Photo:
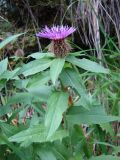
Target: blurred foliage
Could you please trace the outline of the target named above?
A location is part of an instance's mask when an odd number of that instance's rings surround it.
[[[120,87],[119,89],[120,81],[120,38],[119,21],[120,14],[119,10],[120,0],[103,0],[99,1],[95,0],[81,0],[77,1],[73,0],[13,0],[1,0],[0,3],[0,88],[0,160],[39,160],[89,160],[115,160],[119,159],[120,153]],[[75,26],[78,30],[72,37],[73,42],[72,45],[76,52],[72,52],[63,59],[56,58],[53,54],[46,52],[47,47],[49,40],[40,40],[35,37],[35,33],[41,29],[44,25],[61,24],[61,23]],[[18,33],[25,33],[23,34],[16,34]]]

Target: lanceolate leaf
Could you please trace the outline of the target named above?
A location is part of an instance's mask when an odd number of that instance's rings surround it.
[[[29,63],[24,65],[18,73],[19,74],[23,74],[25,76],[32,75],[36,73],[38,73],[46,69],[51,65],[52,61],[53,60],[47,59],[42,59],[38,60],[35,60],[31,62],[29,62]]]
[[[77,124],[96,124],[105,123],[113,121],[118,121],[116,120],[120,121],[120,118],[116,116],[107,115],[105,112],[104,108],[101,106],[93,106],[90,110],[90,111],[85,110],[85,109],[79,106],[77,107],[73,107],[70,111],[67,116],[66,116],[69,123],[72,124],[70,123]]]
[[[70,69],[64,69],[60,76],[60,78],[64,86],[71,86],[73,88],[77,90],[80,95],[85,94],[86,94],[86,90],[84,85],[83,84],[82,80],[80,76],[77,72],[74,71],[76,70]]]
[[[29,57],[31,57],[36,59],[40,59],[46,57],[55,57],[53,53],[48,53],[50,52],[45,53],[37,52],[35,53],[34,53],[28,56]]]
[[[56,131],[60,124],[62,120],[62,115],[66,110],[68,106],[68,94],[66,93],[60,92],[57,92],[53,93],[50,97],[48,101],[48,108],[45,119],[45,125],[48,129],[48,136],[47,136],[48,138],[52,136],[55,131]]]
[[[90,60],[84,58],[82,59],[75,58],[74,56],[68,56],[67,59],[67,61],[85,70],[97,73],[107,73],[108,74],[109,72],[110,71],[99,64]]]
[[[32,100],[35,98],[36,98],[33,94],[26,92],[22,92],[24,93],[17,93],[8,99],[6,106],[10,106],[10,105],[18,103],[31,104]]]
[[[3,135],[4,134],[8,137],[9,137],[13,135],[20,131],[20,128],[17,127],[6,123],[5,122],[3,123],[0,122],[0,127],[2,131]]]
[[[47,72],[37,74],[37,75],[32,76],[29,80],[28,84],[27,85],[28,89],[30,87],[34,87],[41,86],[47,83],[50,79],[50,75],[48,71],[45,71]]]
[[[29,57],[35,58],[36,59],[40,59],[44,57],[45,57],[46,53],[45,53],[38,52],[34,53],[28,56]]]
[[[42,142],[40,143],[49,141],[51,142],[56,140],[60,140],[65,137],[68,136],[68,132],[67,132],[63,130],[59,130],[54,133],[51,137],[47,138],[47,130],[44,125],[40,124],[42,125],[37,125],[27,129],[27,130],[22,131],[13,136],[9,138],[9,141],[14,142],[19,142],[17,143],[28,141],[32,143],[33,142]]]
[[[53,83],[55,86],[55,83],[58,78],[58,77],[62,70],[65,62],[65,59],[63,58],[55,58],[57,59],[53,59],[55,60],[53,61],[51,66],[50,69],[50,75]]]
[[[81,96],[80,101],[81,101],[81,105],[87,109],[89,109],[90,106],[89,95],[87,95],[87,92],[84,85],[82,81],[82,79],[79,74],[72,69],[63,69],[65,70],[61,73],[60,78],[64,86],[70,86],[76,90],[79,94]]]
[[[34,95],[34,96],[41,97],[39,98],[45,102],[46,100],[47,102],[47,100],[52,92],[52,87],[50,86],[40,85],[42,86],[33,86],[35,87],[31,86],[33,87],[28,87],[26,88],[28,92]]]
[[[9,43],[14,40],[18,37],[24,34],[25,33],[20,33],[22,34],[17,34],[9,37],[4,40],[0,43],[0,49],[1,49]]]

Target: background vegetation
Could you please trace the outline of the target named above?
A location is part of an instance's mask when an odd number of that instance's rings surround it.
[[[120,122],[120,62],[120,11],[120,0],[41,0],[0,0],[0,55],[1,59],[0,66],[0,151],[0,160],[50,160],[81,160],[85,159],[96,160],[115,160],[119,159],[120,151]],[[52,26],[53,24],[75,26],[77,30],[73,36],[68,39],[74,50],[64,58],[57,58],[51,53],[47,53],[47,46],[50,44],[49,40],[39,39],[35,37],[35,33],[42,29],[45,25]]]

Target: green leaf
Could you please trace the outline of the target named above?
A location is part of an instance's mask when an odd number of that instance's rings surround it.
[[[57,160],[55,156],[52,152],[52,151],[45,149],[41,149],[38,153],[39,156],[41,160]]]
[[[101,106],[95,106],[91,107],[89,111],[79,106],[75,107],[72,107],[67,116],[66,117],[69,123],[72,124],[97,124],[110,122],[120,120],[120,118],[116,116],[111,116],[106,114],[104,108]]]
[[[100,155],[102,156],[98,156],[90,158],[90,160],[119,160],[120,158],[116,156],[108,155]]]
[[[8,113],[11,112],[12,108],[11,107],[12,104],[16,104],[20,103],[27,104],[31,105],[33,101],[37,101],[35,100],[39,101],[37,100],[40,98],[35,95],[27,92],[22,92],[24,93],[18,93],[9,98],[6,104],[5,105],[0,107],[0,116],[4,116],[3,115]]]
[[[1,123],[0,121],[0,126],[2,131],[5,135],[9,137],[17,133],[17,132],[21,129],[15,126],[11,125],[10,125],[6,123]]]
[[[99,64],[90,60],[84,58],[82,59],[75,58],[74,56],[68,56],[66,60],[71,63],[83,69],[91,72],[100,73],[104,73],[108,74],[109,72],[110,71]]]
[[[115,146],[114,149],[113,154],[115,154],[115,155],[119,153],[120,151],[120,144],[119,146]]]
[[[40,59],[45,57],[46,53],[37,52],[35,53],[34,53],[28,56],[29,57],[35,58],[36,59]]]
[[[80,101],[81,105],[87,109],[89,109],[90,105],[90,99],[89,95],[88,95],[85,87],[82,81],[82,79],[79,74],[72,69],[64,69],[60,76],[60,78],[64,86],[70,86],[76,90],[79,94],[81,96]]]
[[[6,84],[6,80],[5,79],[1,79],[3,80],[0,80],[0,91],[4,88]]]
[[[9,106],[7,105],[17,104],[15,103],[20,103],[31,104],[33,99],[36,97],[32,94],[27,92],[23,92],[21,93],[17,93],[8,99],[8,101],[6,105]]]
[[[83,160],[82,155],[80,154],[78,155],[76,155],[70,158],[69,160]]]
[[[84,85],[82,81],[82,78],[80,76],[75,70],[71,69],[64,69],[60,76],[60,78],[64,86],[70,86],[75,89],[77,90],[80,95],[85,94],[86,94],[86,90]]]
[[[70,147],[67,147],[65,143],[61,143],[60,140],[58,143],[54,143],[54,145],[52,146],[55,154],[57,158],[58,159],[62,160],[66,160],[70,158],[68,157],[71,157],[71,152],[69,148]]]
[[[106,142],[101,142],[97,141],[94,143],[102,146],[108,146],[112,148],[113,149],[115,149],[115,146],[111,144]]]
[[[119,133],[116,135],[120,137],[120,133]]]
[[[7,70],[8,60],[8,58],[5,59],[1,61],[0,62],[0,74],[1,74]]]
[[[50,79],[50,75],[48,71],[47,72],[36,74],[38,75],[35,75],[29,79],[29,81],[27,85],[28,89],[30,87],[36,87],[46,84]]]
[[[18,77],[14,77],[19,70],[19,68],[14,69],[16,70],[11,71],[7,70],[3,73],[0,75],[0,79],[6,79],[8,81],[10,79],[16,79]],[[7,68],[6,67],[6,69],[7,69]]]
[[[11,107],[7,106],[0,106],[0,117],[10,112],[11,111]]]
[[[27,130],[22,131],[13,136],[12,135],[9,139],[9,141],[14,142],[19,142],[17,143],[28,141],[32,143],[33,142],[40,142],[40,143],[49,141],[51,142],[56,140],[60,140],[65,137],[68,136],[68,132],[67,132],[63,130],[59,130],[54,133],[51,137],[47,138],[48,132],[47,134],[47,129],[41,124],[42,125],[37,125],[27,129]]]
[[[14,84],[15,87],[16,85],[16,88],[22,89],[26,89],[26,87],[29,81],[29,79],[22,79],[24,80],[18,79],[20,80],[16,80]]]
[[[31,62],[29,62],[29,63],[24,65],[20,70],[18,73],[19,74],[23,74],[25,76],[32,75],[36,73],[40,72],[46,69],[51,65],[52,61],[53,60],[47,59],[41,59],[39,60],[35,60]]]
[[[30,93],[31,93],[35,96],[39,96],[41,100],[46,101],[47,101],[47,100],[52,92],[52,86],[47,86],[44,85],[40,86],[36,86],[32,87],[34,86],[28,87],[25,89]]]
[[[47,84],[50,79],[50,75],[48,71],[46,72],[40,73],[36,75],[32,76],[32,78],[30,78],[28,83],[26,87],[26,90],[31,93],[38,96],[44,100],[45,101],[47,100],[50,95],[52,91],[52,86],[45,85]]]
[[[46,57],[54,57],[54,54],[50,53],[45,53],[38,52],[34,53],[28,56],[29,57],[35,58],[36,59],[40,59]]]
[[[53,59],[55,60],[53,61],[51,66],[50,67],[50,75],[53,83],[55,86],[55,83],[58,78],[58,77],[62,70],[65,62],[65,59],[61,58],[55,58],[57,59]]]
[[[107,133],[108,133],[112,136],[114,136],[114,132],[112,126],[108,123],[102,123],[104,124],[100,124],[100,126],[104,132],[105,131]]]
[[[68,94],[66,93],[60,92],[56,92],[52,94],[48,100],[48,108],[45,119],[45,125],[48,129],[48,134],[47,138],[48,138],[53,135],[54,132],[56,131],[60,124],[62,120],[62,115],[66,110],[68,106]]]
[[[5,39],[5,40],[0,43],[0,49],[1,49],[9,43],[14,40],[18,37],[24,34],[25,33],[20,33],[22,34],[17,34],[9,37]]]
[[[5,105],[0,107],[0,116],[4,116],[3,115],[8,113],[11,112],[12,108],[11,105],[20,103],[25,105],[29,105],[27,104],[31,105],[35,102],[41,102],[41,101],[40,97],[35,95],[31,93],[25,92],[21,93],[18,93],[9,98],[6,104]]]
[[[70,130],[71,135],[70,140],[71,138],[71,146],[74,146],[74,152],[76,153],[80,153],[80,151],[84,152],[84,153],[87,158],[91,157],[92,153],[92,145],[90,145],[91,142],[88,143],[87,138],[86,140],[86,135],[84,134],[82,126],[78,125],[73,125],[75,126],[71,127],[71,132]],[[87,136],[89,136],[91,132],[90,130],[88,133],[87,131]]]
[[[12,143],[8,141],[7,137],[3,135],[0,135],[0,142],[2,142],[11,148],[16,155],[18,155],[18,157],[22,158],[24,160],[29,160],[25,158],[24,157],[24,153],[25,155],[24,151],[20,151],[22,150],[16,146]]]

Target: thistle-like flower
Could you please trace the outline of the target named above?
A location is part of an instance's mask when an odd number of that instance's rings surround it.
[[[36,34],[36,36],[45,38],[50,39],[52,40],[51,44],[49,46],[48,51],[53,53],[58,57],[63,57],[68,53],[70,52],[72,48],[71,48],[70,44],[64,39],[67,37],[71,34],[76,30],[74,27],[70,27],[61,25],[62,26],[54,26],[50,28],[49,29],[46,25],[45,27],[42,31]]]

